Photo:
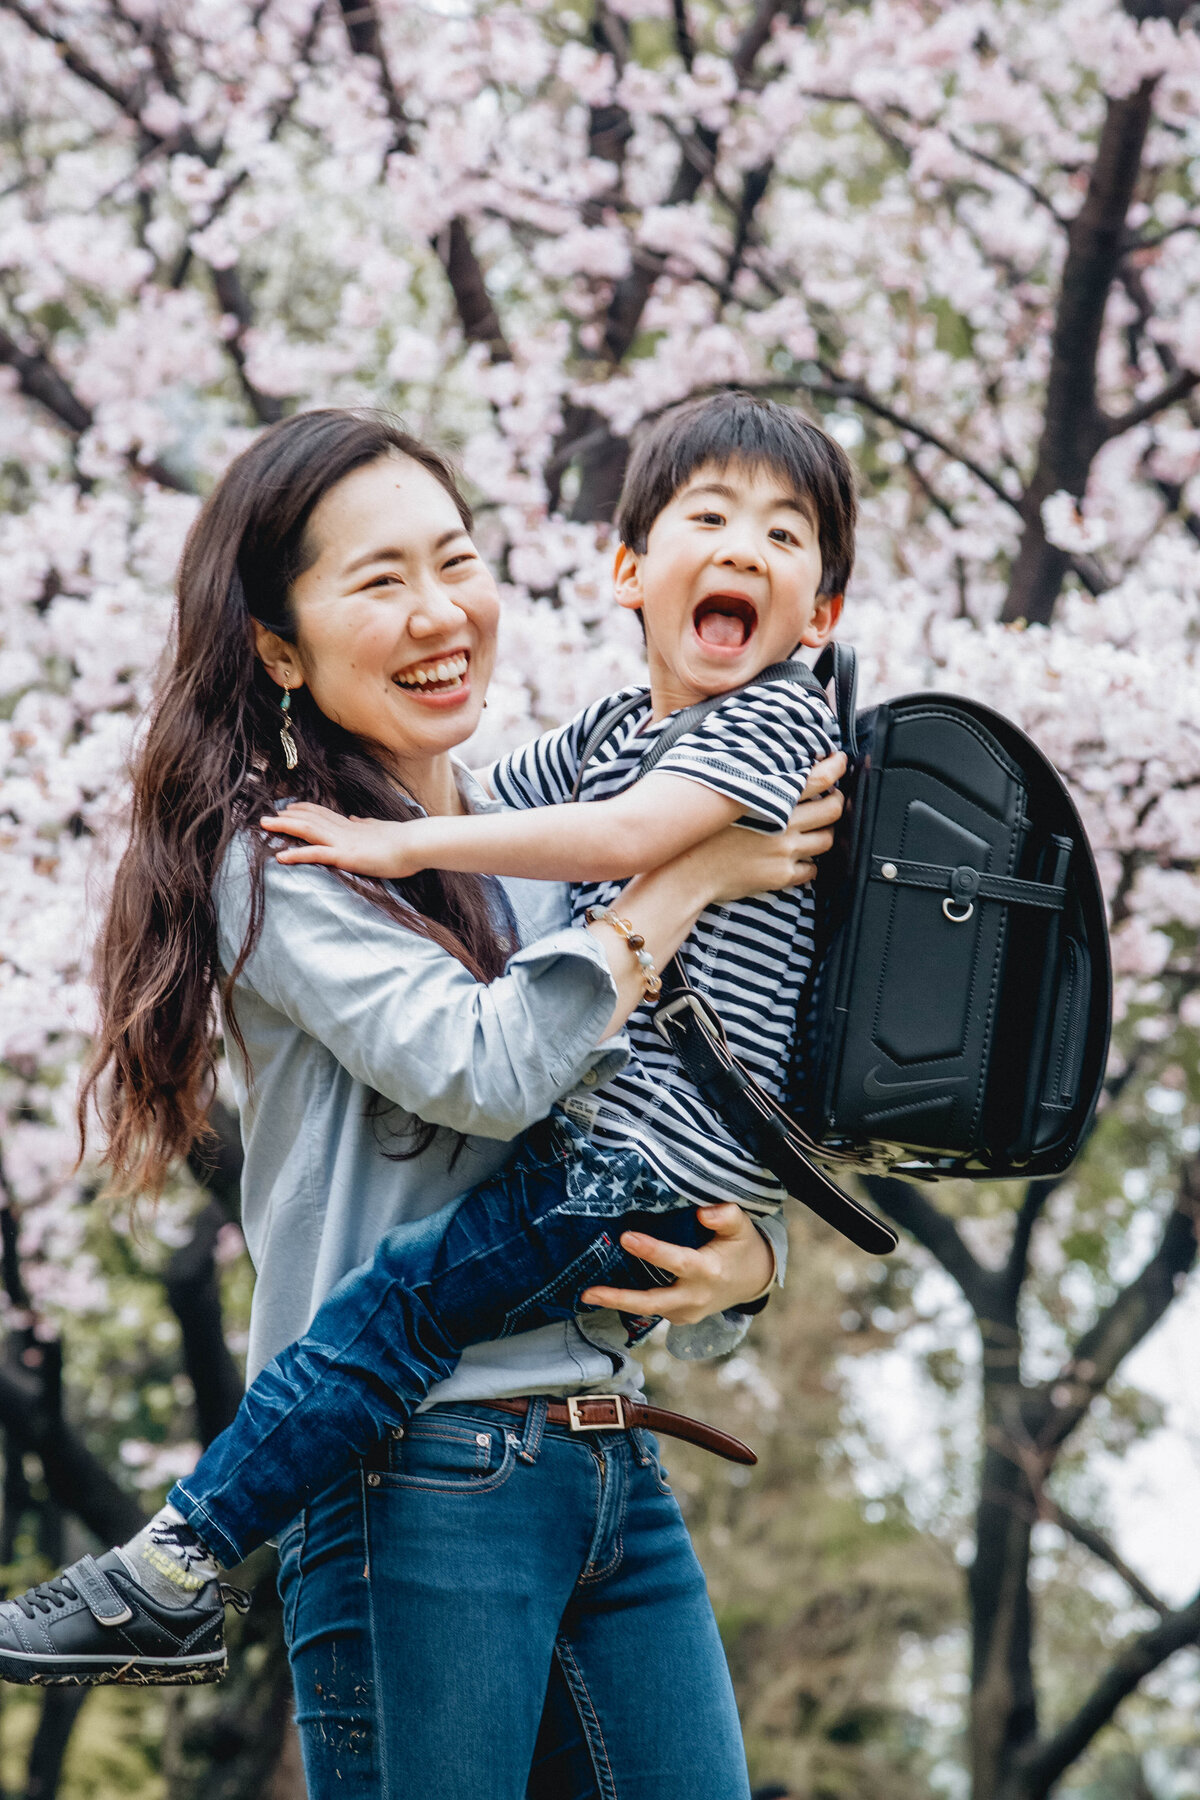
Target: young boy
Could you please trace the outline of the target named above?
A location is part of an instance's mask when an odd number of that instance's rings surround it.
[[[618,1246],[621,1230],[650,1218],[655,1236],[693,1244],[707,1238],[694,1209],[731,1198],[758,1215],[775,1212],[785,1196],[780,1184],[737,1143],[658,1037],[647,1003],[629,1017],[630,1063],[601,1090],[580,1089],[526,1136],[499,1174],[466,1196],[442,1231],[402,1227],[325,1301],[308,1332],[255,1378],[235,1421],[132,1543],[0,1608],[0,1676],[14,1681],[210,1680],[224,1667],[219,1563],[234,1565],[408,1418],[468,1345],[576,1315],[581,1292],[619,1270],[633,1286],[657,1275]],[[846,456],[824,433],[788,409],[735,393],[681,408],[656,424],[634,451],[619,512],[616,599],[643,616],[650,680],[592,754],[574,800],[583,749],[614,696],[494,765],[485,778],[508,811],[403,824],[350,819],[301,803],[263,825],[300,842],[279,851],[279,861],[324,862],[366,874],[402,878],[429,867],[570,881],[574,918],[598,917],[628,936],[611,905],[625,879],[660,865],[734,821],[756,830],[783,829],[815,762],[837,749],[830,711],[799,684],[754,679],[802,646],[820,648],[834,632],[853,558],[854,486]],[[739,1057],[776,1096],[790,1057],[797,1007],[814,950],[811,890],[789,889],[707,909],[679,953],[691,983],[712,1002]],[[670,714],[721,694],[729,696],[680,737],[643,779],[638,773]],[[579,1324],[603,1348],[631,1343],[654,1323],[594,1310]],[[658,980],[639,939],[630,940],[652,1002]]]

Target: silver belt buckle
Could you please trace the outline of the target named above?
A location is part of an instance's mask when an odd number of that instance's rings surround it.
[[[580,1396],[566,1396],[566,1402],[569,1418],[569,1429],[573,1432],[585,1432],[609,1430],[623,1430],[627,1428],[623,1396],[616,1394],[597,1394]],[[585,1419],[580,1412],[581,1407],[595,1405],[612,1406],[612,1417],[594,1421]]]

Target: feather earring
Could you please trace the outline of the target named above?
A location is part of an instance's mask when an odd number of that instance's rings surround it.
[[[281,705],[283,719],[280,731],[280,737],[285,759],[286,768],[290,771],[297,767],[299,759],[298,748],[291,731],[290,711],[291,705],[291,690],[285,687]]]

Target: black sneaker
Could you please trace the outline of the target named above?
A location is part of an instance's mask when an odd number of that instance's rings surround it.
[[[249,1597],[215,1580],[207,1582],[189,1605],[164,1607],[141,1587],[115,1549],[96,1559],[87,1555],[58,1576],[0,1605],[0,1680],[35,1685],[177,1685],[216,1682],[228,1667],[223,1636],[224,1606],[227,1600],[245,1611]]]

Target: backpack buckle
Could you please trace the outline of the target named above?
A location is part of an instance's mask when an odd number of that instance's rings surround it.
[[[694,990],[687,988],[676,994],[673,998],[657,1008],[652,1016],[653,1025],[665,1042],[673,1047],[671,1035],[666,1023],[685,1012],[692,1013],[710,1038],[726,1047],[727,1041],[723,1025],[719,1017]]]

